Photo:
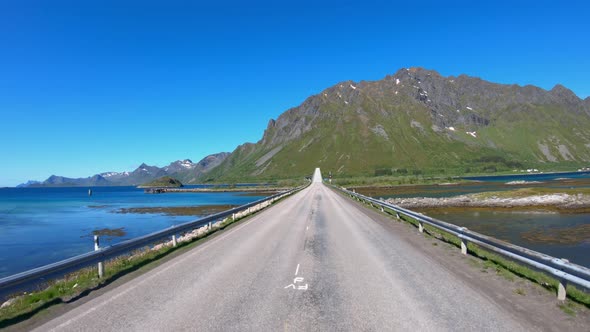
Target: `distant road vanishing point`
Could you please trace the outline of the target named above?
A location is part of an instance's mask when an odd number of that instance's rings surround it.
[[[320,168],[316,168],[313,175],[312,183],[320,183],[322,182],[322,178]]]
[[[38,327],[39,331],[57,330],[136,331],[192,330],[207,331],[389,331],[393,330],[416,331],[428,330],[515,331],[544,329],[542,314],[525,316],[526,310],[511,301],[502,301],[514,291],[494,293],[481,279],[488,278],[478,270],[472,277],[453,260],[446,262],[446,256],[453,257],[446,248],[432,246],[431,241],[404,226],[337,193],[322,183],[320,168],[314,172],[311,185],[293,196],[257,214],[209,241],[125,283],[107,290]]]

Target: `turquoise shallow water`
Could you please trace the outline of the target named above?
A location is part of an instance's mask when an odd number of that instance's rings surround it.
[[[177,224],[197,219],[195,216],[169,216],[157,214],[121,214],[112,212],[121,208],[142,207],[197,206],[203,205],[224,204],[242,205],[261,198],[263,196],[245,196],[240,193],[202,193],[144,194],[143,190],[132,187],[94,187],[92,196],[88,196],[88,188],[0,188],[0,278],[93,250],[93,242],[92,231],[105,228],[124,228],[126,235],[122,237],[106,237],[101,240],[101,245],[107,245],[146,234]]]

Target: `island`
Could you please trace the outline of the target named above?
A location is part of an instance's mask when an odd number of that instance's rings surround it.
[[[169,176],[164,176],[159,178],[141,185],[137,188],[145,188],[147,192],[152,192],[157,193],[158,189],[165,188],[178,188],[183,187],[183,184],[178,180]]]

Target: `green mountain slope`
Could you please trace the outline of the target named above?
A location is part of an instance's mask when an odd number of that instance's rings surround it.
[[[315,166],[342,176],[427,172],[432,173],[507,170],[547,166],[577,166],[590,162],[590,104],[574,95],[571,91],[559,85],[548,91],[533,86],[501,85],[462,75],[458,77],[443,77],[436,72],[417,68],[404,69],[379,81],[343,82],[310,97],[301,105],[285,112],[276,120],[271,120],[261,140],[255,144],[247,143],[237,148],[223,163],[208,174],[205,180],[267,180],[308,175]]]

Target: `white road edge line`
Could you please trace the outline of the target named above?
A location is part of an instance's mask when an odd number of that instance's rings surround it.
[[[300,264],[298,264],[295,272],[295,276],[299,275],[298,274],[298,270],[299,271]]]

